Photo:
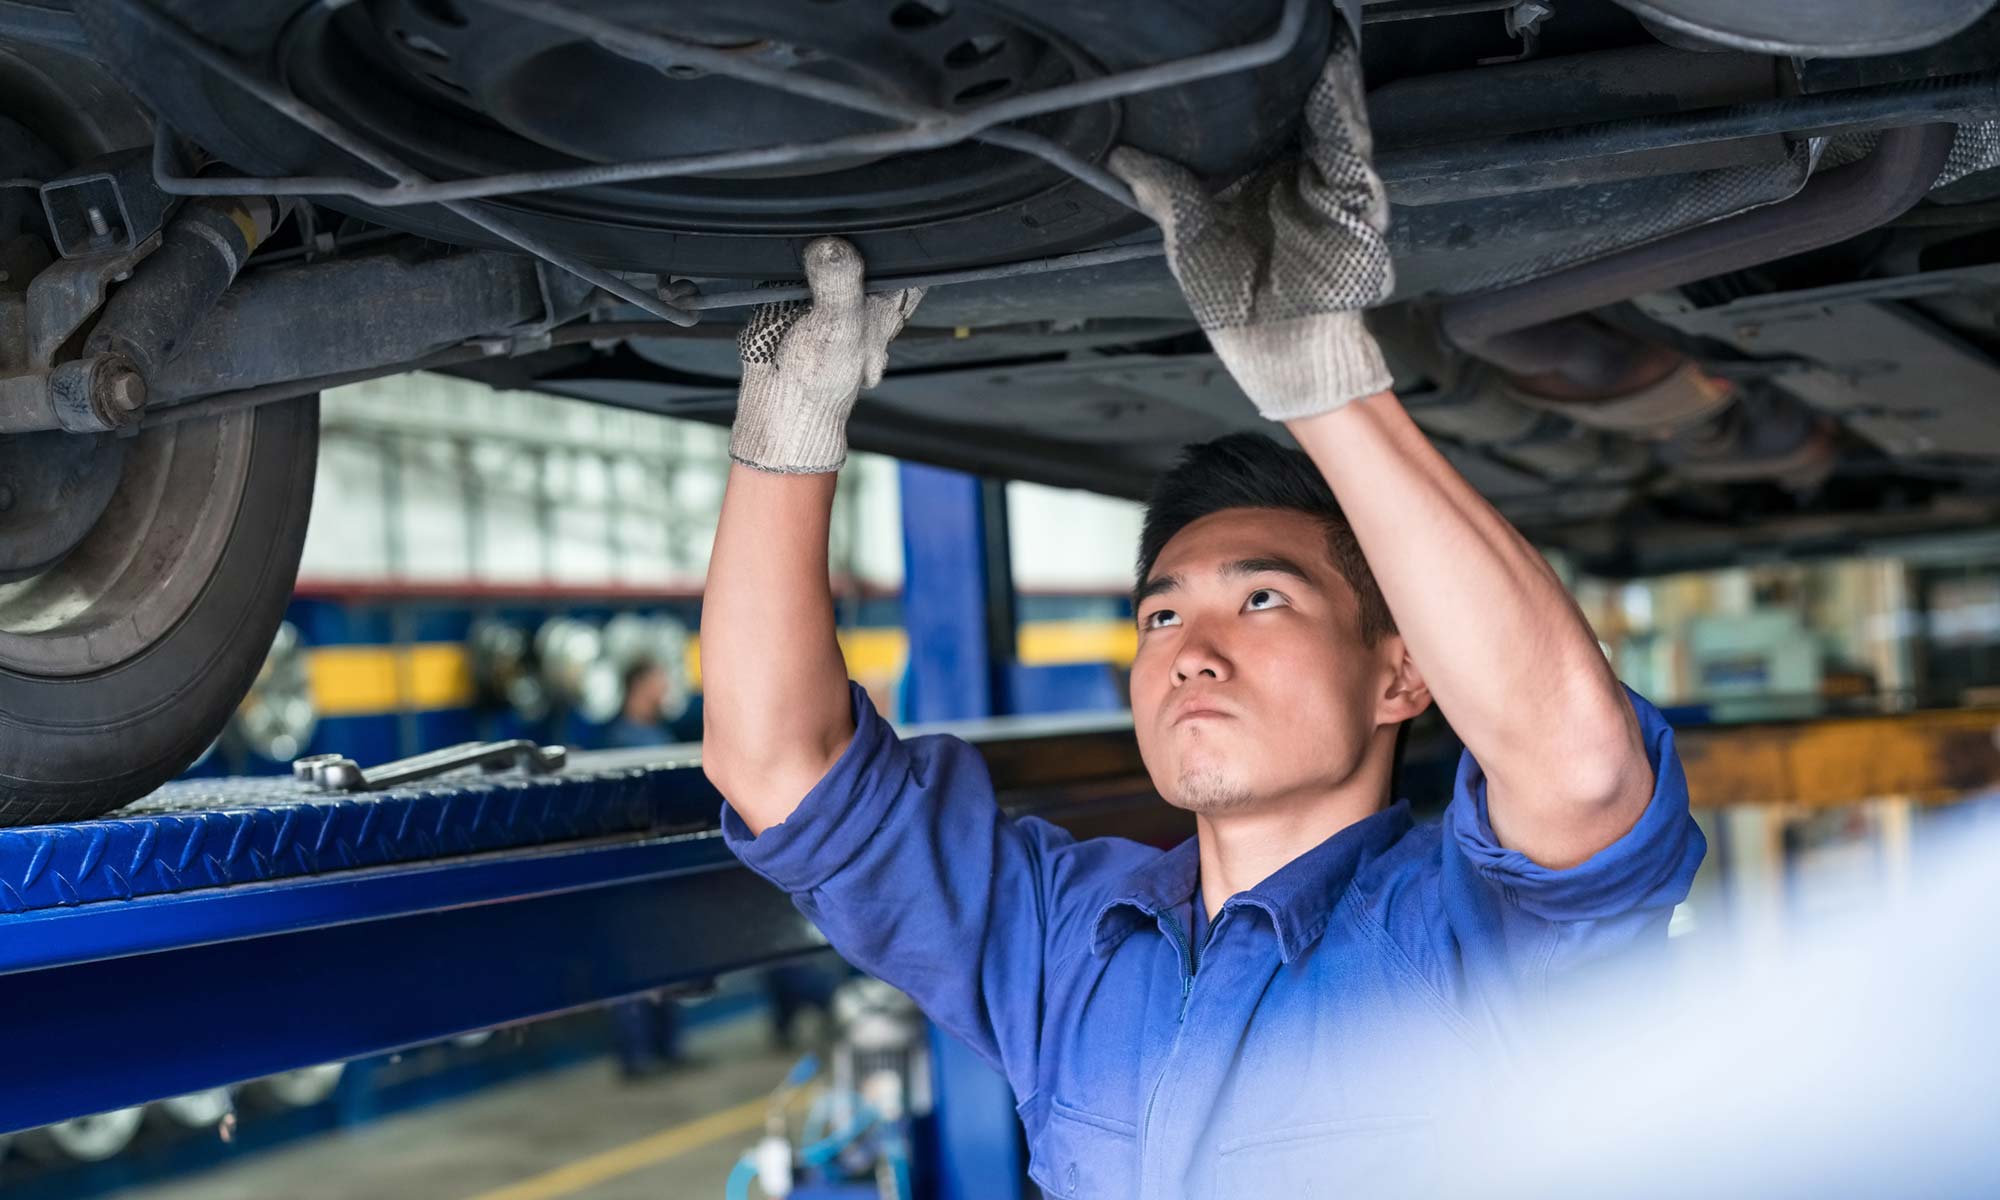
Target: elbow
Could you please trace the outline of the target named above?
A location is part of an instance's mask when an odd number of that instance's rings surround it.
[[[700,766],[705,778],[726,800],[732,796],[733,783],[739,776],[739,768],[725,741],[717,736],[705,721],[701,745]]]
[[[1561,801],[1571,810],[1596,811],[1625,809],[1650,797],[1653,785],[1652,766],[1635,713],[1621,688],[1613,703],[1565,724],[1571,732],[1569,760],[1562,775],[1565,781]]]

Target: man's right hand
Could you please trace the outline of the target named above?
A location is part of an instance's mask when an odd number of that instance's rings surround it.
[[[703,596],[700,649],[704,705],[703,770],[754,833],[784,821],[842,753],[855,732],[845,666],[837,640],[828,565],[828,539],[837,472],[845,457],[845,425],[859,390],[880,381],[888,345],[922,296],[916,289],[866,296],[860,257],[848,242],[826,237],[808,245],[803,263],[813,300],[765,306],[754,314],[740,339],[745,369],[730,449],[733,459]]]
[[[853,246],[840,238],[824,237],[806,246],[803,265],[812,300],[771,303],[757,308],[738,339],[744,369],[730,450],[735,462],[766,472],[801,474],[836,472],[846,459],[846,422],[861,388],[878,385],[886,365],[887,348],[921,300],[923,288],[865,296],[862,260]]]

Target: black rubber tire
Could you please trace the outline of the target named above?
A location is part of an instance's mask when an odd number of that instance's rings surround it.
[[[318,439],[318,399],[311,397],[256,409],[248,467],[217,568],[180,622],[146,649],[109,670],[72,678],[31,676],[0,669],[0,827],[67,821],[96,816],[139,799],[186,768],[216,738],[255,677],[284,613],[296,577],[311,505]]]
[[[1119,141],[1181,162],[1213,180],[1235,179],[1269,160],[1294,135],[1303,102],[1325,58],[1334,5],[1318,3],[1291,55],[1267,67],[1119,100]],[[113,0],[79,0],[77,6],[97,52],[170,122],[224,160],[253,174],[355,174],[353,160],[185,60],[180,53],[130,20]],[[1145,219],[1079,181],[1064,179],[1036,196],[967,215],[910,227],[846,232],[876,274],[902,274],[1027,259],[1101,245],[1146,228]],[[1140,7],[1103,0],[970,0],[1040,26],[1082,48],[1110,71],[1132,69],[1252,42],[1275,27],[1283,0],[1148,0]],[[769,279],[796,275],[806,235],[692,233],[565,217],[501,200],[491,203],[517,225],[554,246],[606,266],[694,275]],[[227,47],[244,62],[266,62],[304,0],[154,0],[191,30]],[[464,244],[499,245],[491,235],[432,205],[378,210],[338,198],[329,204],[384,224]]]

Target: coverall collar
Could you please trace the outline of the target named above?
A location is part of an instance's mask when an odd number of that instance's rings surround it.
[[[1400,801],[1346,827],[1285,865],[1255,887],[1230,897],[1221,911],[1248,905],[1265,911],[1277,936],[1281,960],[1289,965],[1315,943],[1340,896],[1364,862],[1385,850],[1411,829],[1413,823],[1407,801]],[[1135,929],[1194,901],[1199,872],[1199,840],[1191,838],[1129,874],[1112,898],[1099,907],[1092,925],[1091,950],[1100,957],[1111,952]]]

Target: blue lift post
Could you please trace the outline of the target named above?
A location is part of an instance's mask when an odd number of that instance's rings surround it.
[[[1004,484],[925,465],[904,462],[899,469],[904,552],[903,610],[909,654],[904,683],[903,717],[915,721],[963,720],[1004,715],[1010,712],[1008,678],[1014,655],[1015,627]],[[932,1026],[931,1047],[936,1082],[937,1200],[1001,1200],[1019,1196],[1023,1171],[1013,1098],[1008,1082],[960,1042]]]

